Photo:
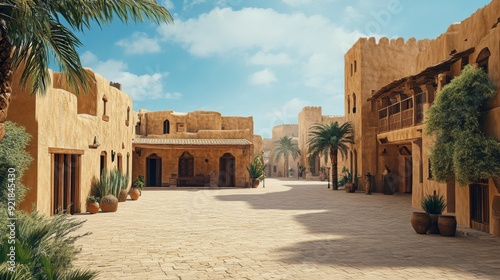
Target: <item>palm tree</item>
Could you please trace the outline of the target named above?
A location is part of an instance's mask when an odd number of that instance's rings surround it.
[[[347,157],[348,148],[347,143],[353,143],[353,129],[351,123],[347,122],[341,125],[337,122],[332,122],[328,124],[317,124],[312,127],[312,130],[309,134],[310,138],[308,142],[308,148],[313,157],[323,154],[325,158],[330,157],[332,168],[332,187],[335,191],[337,188],[338,180],[337,176],[338,170],[338,164],[337,160],[339,150],[343,157]]]
[[[25,64],[21,77],[21,85],[30,89],[31,93],[44,93],[50,82],[48,66],[52,60],[56,62],[67,80],[67,84],[71,86],[77,94],[81,88],[85,92],[88,87],[89,76],[82,66],[76,48],[81,46],[81,42],[74,33],[76,31],[81,32],[91,29],[91,23],[95,22],[100,26],[110,23],[116,17],[124,23],[131,22],[142,22],[146,20],[150,20],[157,24],[164,23],[173,23],[173,19],[168,11],[154,0],[74,0],[70,1],[50,0],[2,0],[0,4],[0,141],[5,133],[4,123],[6,119],[12,92],[11,86],[13,70],[17,69],[21,63]]]
[[[292,138],[288,136],[285,135],[275,142],[277,145],[274,150],[276,160],[279,161],[282,156],[284,157],[284,177],[287,177],[287,175],[289,156],[291,155],[294,160],[301,154],[297,143],[292,142]]]

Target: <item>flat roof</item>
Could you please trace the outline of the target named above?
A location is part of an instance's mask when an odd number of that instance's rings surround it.
[[[239,146],[252,145],[252,143],[246,139],[189,139],[167,138],[136,138],[131,142],[134,144],[159,145],[173,145],[186,146],[190,145],[195,146]]]

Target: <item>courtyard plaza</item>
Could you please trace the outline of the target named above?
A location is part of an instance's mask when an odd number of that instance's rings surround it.
[[[500,239],[484,233],[458,226],[457,237],[443,237],[439,235],[417,235],[411,226],[411,194],[384,195],[380,194],[366,195],[361,192],[347,193],[343,190],[333,191],[327,188],[327,182],[266,179],[264,189],[261,184],[257,189],[241,188],[178,188],[171,190],[144,189],[139,200],[120,203],[118,212],[74,215],[78,219],[88,220],[78,233],[93,232],[77,241],[77,246],[82,249],[74,265],[99,271],[98,279],[360,279],[500,279]]]

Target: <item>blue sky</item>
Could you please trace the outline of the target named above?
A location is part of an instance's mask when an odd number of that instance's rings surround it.
[[[175,21],[174,25],[155,26],[150,23],[124,25],[118,21],[101,29],[97,27],[79,35],[84,45],[79,50],[83,65],[91,68],[111,81],[122,83],[124,91],[134,98],[134,110],[145,109],[153,111],[168,110],[187,112],[198,110],[211,110],[218,111],[227,116],[253,116],[255,127],[254,132],[266,138],[270,137],[273,126],[285,123],[297,123],[297,115],[304,106],[323,106],[323,114],[343,115],[343,54],[361,37],[418,38],[434,38],[445,31],[450,24],[461,21],[478,9],[489,3],[489,0],[250,0],[157,0],[171,12]]]

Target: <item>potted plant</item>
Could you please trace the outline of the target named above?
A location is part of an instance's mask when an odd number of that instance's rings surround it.
[[[142,193],[142,189],[144,188],[144,177],[143,175],[139,175],[135,180],[133,183],[133,185],[130,191],[130,196],[132,200],[137,200]]]
[[[341,173],[343,175],[342,176],[338,182],[338,186],[340,187],[345,186],[345,188],[346,192],[353,193],[355,190],[355,186],[353,182],[353,177],[351,172],[344,166]]]
[[[306,169],[306,167],[302,165],[299,165],[298,167],[299,177],[304,177]]]
[[[429,214],[431,220],[431,224],[428,232],[432,234],[439,234],[438,221],[439,217],[445,209],[446,205],[444,197],[442,195],[438,195],[434,189],[433,194],[424,196],[421,205],[424,211]]]
[[[99,202],[100,198],[98,197],[93,196],[89,195],[87,199],[87,210],[90,214],[94,214],[98,212],[100,208]]]
[[[100,205],[102,212],[116,212],[118,207],[118,200],[114,195],[110,194],[107,195],[101,198]]]
[[[259,164],[255,162],[251,162],[253,163],[250,163],[250,166],[247,166],[247,170],[252,181],[251,182],[251,186],[254,188],[258,187],[258,186],[260,182],[260,178],[262,178],[266,164],[262,165],[259,166]]]

